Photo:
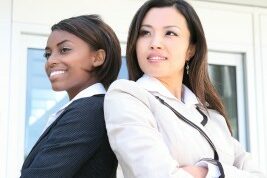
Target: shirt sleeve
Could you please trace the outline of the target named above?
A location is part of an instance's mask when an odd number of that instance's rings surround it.
[[[232,142],[234,146],[235,150],[235,160],[233,165],[226,164],[222,162],[221,163],[222,166],[224,170],[225,177],[230,178],[237,178],[235,177],[244,178],[267,178],[263,173],[258,170],[258,165],[253,159],[250,153],[246,152],[244,148],[242,146],[236,139],[232,138]]]
[[[208,174],[207,172],[206,178],[219,178],[219,177],[221,174],[219,169],[218,166],[211,163],[207,161],[200,161],[196,163],[196,166],[203,167],[207,168],[208,170]]]
[[[157,127],[157,124],[149,107],[149,103],[147,102],[143,93],[134,88],[131,88],[131,93],[123,91],[118,88],[111,87],[105,97],[104,108],[106,125],[111,146],[117,157],[123,171],[124,177],[153,178],[193,178],[191,175],[179,167],[179,163],[173,159]]]

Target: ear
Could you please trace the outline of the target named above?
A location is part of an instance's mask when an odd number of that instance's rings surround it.
[[[193,57],[195,53],[196,47],[195,49],[195,45],[191,44],[190,44],[187,51],[187,57],[186,58],[188,62],[192,56]]]
[[[106,56],[106,52],[102,49],[100,49],[96,51],[94,60],[93,61],[93,66],[96,67],[100,66],[104,63]]]

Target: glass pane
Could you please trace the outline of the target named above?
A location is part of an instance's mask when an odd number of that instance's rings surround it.
[[[228,116],[230,120],[233,132],[233,136],[238,139],[238,115],[237,100],[237,96],[236,75],[236,68],[235,66],[217,65],[209,64],[209,74],[212,81],[212,82],[222,98],[223,101],[227,111]]]
[[[121,79],[128,79],[128,73],[126,61],[126,57],[122,57],[122,63],[118,78]]]
[[[51,88],[51,86],[44,69],[45,61],[43,57],[44,50],[40,49],[32,49],[28,49],[27,64],[27,78],[26,111],[25,136],[25,146],[24,153],[26,157],[35,143],[42,133],[48,119],[51,114],[54,113],[68,101],[68,99],[65,92],[54,92]]]

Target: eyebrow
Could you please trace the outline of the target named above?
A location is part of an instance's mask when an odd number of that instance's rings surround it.
[[[57,44],[56,46],[59,46],[64,43],[70,40],[64,40],[58,43]],[[46,45],[45,50],[51,49],[47,46]]]
[[[174,25],[169,25],[167,26],[162,27],[165,29],[168,28],[176,28],[180,30],[182,29],[178,26]],[[141,25],[141,27],[147,27],[152,28],[152,25],[143,24],[145,25]]]

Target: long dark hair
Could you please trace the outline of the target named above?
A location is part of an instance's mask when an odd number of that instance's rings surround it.
[[[65,19],[52,26],[51,30],[61,30],[66,31],[78,37],[83,40],[94,50],[103,49],[106,54],[105,62],[94,70],[96,77],[104,86],[107,89],[112,82],[117,79],[121,64],[121,50],[119,41],[114,31],[105,23],[101,19],[98,15],[92,14],[94,15],[84,15]]]
[[[195,45],[195,54],[191,58],[189,62],[190,68],[189,75],[184,73],[183,78],[183,84],[192,90],[206,109],[208,108],[213,109],[219,112],[225,119],[231,133],[231,128],[224,106],[220,97],[211,82],[208,74],[207,51],[207,45],[205,36],[203,28],[200,20],[197,14],[193,8],[190,4],[183,0],[149,0],[141,6],[135,15],[130,25],[127,43],[126,57],[127,61],[127,65],[129,73],[129,79],[135,81],[139,79],[143,74],[143,72],[140,67],[138,63],[136,51],[136,45],[139,34],[140,29],[143,20],[146,14],[151,8],[172,7],[176,8],[186,19],[188,28],[190,32],[190,44]]]

